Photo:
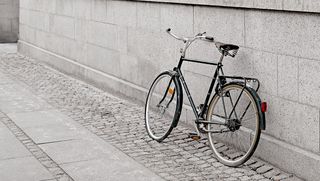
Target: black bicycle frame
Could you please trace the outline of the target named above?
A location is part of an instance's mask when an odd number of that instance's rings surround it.
[[[216,82],[219,77],[219,72],[221,71],[222,76],[223,74],[222,66],[222,61],[225,55],[224,56],[224,52],[221,56],[220,61],[217,63],[210,62],[192,59],[187,59],[182,56],[181,56],[177,67],[174,68],[174,71],[176,71],[181,81],[186,93],[191,106],[196,118],[196,123],[203,123],[207,105],[208,105],[210,98],[212,94],[213,89]],[[183,75],[181,71],[181,68],[184,61],[189,62],[217,66],[217,67],[213,76],[207,95],[203,104],[204,105],[202,109],[198,112],[192,97]]]
[[[234,76],[225,76],[222,67],[223,67],[222,63],[224,56],[226,56],[225,52],[223,51],[220,59],[218,63],[204,61],[192,59],[188,59],[181,56],[177,67],[173,68],[177,75],[176,75],[182,83],[193,111],[196,118],[195,123],[198,124],[202,123],[207,124],[214,124],[225,125],[233,113],[238,117],[236,114],[235,109],[244,90],[247,85],[247,81],[253,81],[258,83],[255,91],[258,91],[260,84],[259,80],[254,78]],[[244,82],[243,88],[239,96],[235,102],[231,101],[233,107],[231,112],[228,116],[225,111],[225,120],[226,118],[226,123],[216,122],[211,122],[205,121],[204,116],[206,113],[208,105],[214,86],[216,85],[216,91],[217,91],[217,88],[221,88],[225,84],[227,79],[240,80]],[[217,66],[212,79],[209,89],[202,107],[199,112],[196,107],[185,80],[181,70],[182,65],[184,61],[189,62]],[[165,91],[165,94],[161,100],[158,105],[160,105],[164,100],[169,90],[170,86],[173,80],[171,79],[168,86]],[[250,105],[249,103],[244,112],[240,117],[240,121],[244,117]],[[175,90],[173,90],[172,96],[170,100],[167,104],[166,107],[172,102],[175,94]],[[223,106],[224,104],[224,99],[222,96]],[[264,128],[264,121],[263,119],[263,124],[262,128]],[[218,78],[218,84],[216,82]],[[264,119],[264,115],[262,118]],[[221,71],[221,76],[220,74]]]

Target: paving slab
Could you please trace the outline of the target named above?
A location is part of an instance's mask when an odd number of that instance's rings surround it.
[[[40,98],[36,96],[21,83],[19,82],[13,82],[6,84],[2,84],[0,88],[0,110],[6,114],[10,113],[23,112],[33,111],[47,109],[52,109],[52,108],[47,102]],[[8,77],[6,78],[8,78],[7,82],[14,81]]]
[[[112,161],[108,159],[101,159],[86,161],[72,163],[66,164],[60,166],[73,178],[78,181],[89,181],[87,180],[94,181],[157,181],[164,180],[150,171],[142,167],[135,162],[129,161],[124,158],[117,161]]]
[[[1,122],[0,123],[0,160],[16,158],[21,157],[30,156],[31,154],[18,140],[5,125]]]
[[[8,115],[25,133],[30,136],[33,141],[38,144],[42,144],[44,143],[62,141],[81,138],[85,136],[83,133],[86,133],[86,130],[78,125],[73,124],[68,121],[69,118],[57,111],[53,110],[49,110],[47,111],[40,111],[20,113],[12,113]]]
[[[62,125],[67,126],[71,126],[73,127],[69,129],[79,129],[86,130],[76,125],[71,125],[71,120],[69,117],[57,110],[51,109],[53,110],[45,110],[28,112],[16,113],[9,113],[8,115],[20,128],[24,129],[37,127],[48,126],[55,126]]]
[[[71,140],[59,142],[50,143],[46,144],[41,144],[40,146],[56,163],[61,164],[73,162],[85,161],[100,158],[107,156],[111,159],[119,159],[116,155],[112,153],[110,148],[105,146],[103,143],[102,145],[93,140],[87,140],[81,139],[79,140]],[[116,150],[112,149],[114,151],[118,152],[120,151]]]
[[[1,180],[6,181],[36,181],[48,179],[52,179],[53,178],[51,174],[34,158],[32,157],[22,157],[24,158],[9,159],[0,161],[0,176]]]
[[[21,157],[30,156],[31,154],[13,135],[9,135],[5,137],[2,137],[0,140],[0,161],[5,159],[9,159]]]
[[[0,139],[5,139],[7,137],[12,136],[13,138],[13,136],[9,129],[0,121]]]
[[[32,94],[32,92],[28,91],[26,88],[21,85],[20,85],[16,82],[13,81],[9,84],[1,85],[0,90],[0,97],[1,101],[8,100],[15,100],[26,99],[30,97],[34,97],[35,98]],[[8,79],[10,78],[8,77],[7,77]]]
[[[15,82],[15,84],[11,83],[12,84],[5,84],[1,85],[0,90],[0,110],[5,113],[7,114],[11,113],[24,112],[40,110],[47,109],[52,109],[52,108],[47,102],[36,96],[32,94],[32,92],[28,90],[24,87]]]
[[[7,114],[17,112],[27,112],[37,110],[43,110],[44,108],[47,104],[42,102],[37,102],[37,100],[33,100],[29,99],[30,101],[30,102],[27,100],[23,100],[5,101],[0,101],[0,110]]]
[[[83,136],[79,135],[72,127],[67,127],[63,125],[50,125],[50,127],[43,126],[39,126],[31,128],[24,129],[23,131],[37,144],[41,144],[51,142],[63,141],[67,140],[76,139]]]
[[[87,139],[75,140],[53,143],[44,144],[39,146],[70,175],[70,176],[76,180],[115,180],[161,180],[163,179],[156,175],[146,168],[139,164],[131,158],[109,144],[92,135],[88,135]]]

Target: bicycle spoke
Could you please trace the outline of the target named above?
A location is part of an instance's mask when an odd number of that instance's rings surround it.
[[[245,115],[251,104],[251,101],[246,108],[240,119],[241,120]]]
[[[225,103],[223,95],[222,97],[221,95],[223,107],[225,115],[226,123],[227,121],[227,115]],[[224,94],[222,93],[221,93],[222,95]]]
[[[232,108],[233,106],[234,112],[236,119],[238,119],[238,117],[235,109],[235,105],[233,103],[232,98],[230,93],[229,91],[229,96],[231,104]],[[232,112],[231,115],[230,114],[229,118],[232,116]]]
[[[234,105],[232,110],[229,116],[229,118],[230,118],[235,109],[236,105],[237,106],[242,94],[243,94],[244,88],[241,90],[241,92],[235,103],[235,105]]]
[[[241,122],[252,119],[256,117],[255,114],[251,114],[251,117],[248,117],[245,119],[240,120],[240,122]]]

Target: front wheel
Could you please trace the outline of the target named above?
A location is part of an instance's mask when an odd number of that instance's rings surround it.
[[[239,83],[231,83],[226,85],[220,90],[216,94],[212,99],[209,106],[207,114],[207,121],[209,121],[208,128],[208,134],[209,142],[214,153],[219,161],[226,165],[234,167],[241,165],[251,157],[255,150],[258,144],[261,132],[260,125],[258,99],[255,97],[254,90]]]
[[[146,100],[145,109],[145,126],[148,133],[151,138],[159,142],[163,141],[171,132],[176,125],[180,117],[182,106],[182,94],[181,85],[178,79],[173,72],[166,71],[160,74],[154,81],[150,89]]]

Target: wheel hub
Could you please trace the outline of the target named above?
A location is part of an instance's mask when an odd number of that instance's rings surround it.
[[[241,122],[237,119],[230,119],[228,122],[228,128],[231,129],[229,130],[233,132],[240,129],[241,125]]]

